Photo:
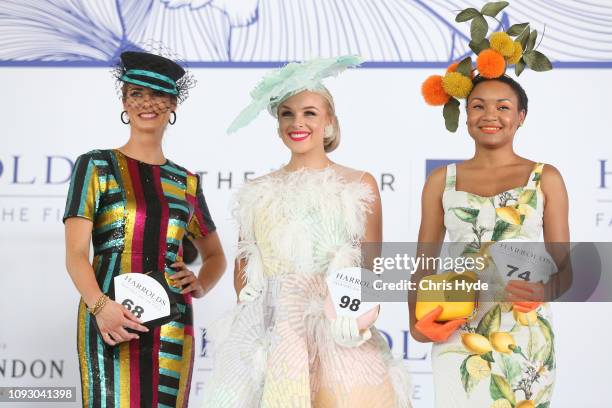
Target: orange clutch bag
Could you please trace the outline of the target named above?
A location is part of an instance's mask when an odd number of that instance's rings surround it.
[[[478,306],[478,294],[476,290],[472,289],[457,289],[457,286],[462,286],[458,282],[467,282],[474,283],[478,281],[475,273],[471,272],[460,273],[452,272],[445,272],[447,273],[426,276],[419,283],[419,287],[417,291],[417,299],[415,311],[415,316],[418,321],[438,306],[442,306],[443,310],[437,321],[445,321],[462,318],[471,319],[476,315]]]

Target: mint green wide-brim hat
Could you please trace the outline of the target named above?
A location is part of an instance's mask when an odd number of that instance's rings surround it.
[[[242,110],[227,129],[227,133],[233,133],[247,125],[257,117],[261,111],[266,109],[275,117],[277,108],[286,99],[303,91],[308,90],[313,91],[324,88],[322,81],[325,77],[335,76],[350,67],[356,67],[364,61],[358,56],[340,56],[331,58],[320,58],[302,62],[292,62],[267,74],[251,92],[252,102]]]

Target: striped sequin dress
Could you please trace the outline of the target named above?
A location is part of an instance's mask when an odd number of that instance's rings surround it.
[[[113,289],[113,278],[122,273],[164,270],[170,275],[175,272],[168,266],[181,258],[182,252],[181,242],[185,232],[196,239],[205,236],[215,229],[203,195],[199,177],[170,161],[162,165],[150,165],[128,157],[117,150],[94,150],[79,157],[76,161],[70,185],[64,218],[83,217],[94,222],[92,237],[94,251],[93,266],[98,284],[103,292],[107,293]],[[83,407],[187,407],[194,353],[194,340],[191,298],[190,294],[182,296],[182,302],[178,304],[181,315],[179,319],[140,335],[140,339],[126,342],[114,347],[105,344],[96,329],[83,301],[79,304],[77,342],[81,376]],[[178,293],[181,289],[170,287]]]

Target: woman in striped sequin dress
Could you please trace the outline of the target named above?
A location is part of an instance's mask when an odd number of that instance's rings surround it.
[[[225,269],[225,258],[203,194],[200,177],[164,157],[161,144],[165,125],[175,123],[177,102],[184,100],[190,81],[183,68],[171,60],[149,53],[127,52],[122,54],[118,78],[122,83],[123,104],[122,121],[130,125],[130,139],[119,149],[90,151],[77,159],[72,176],[65,214],[67,269],[82,297],[78,311],[78,329],[77,342],[81,376],[83,407],[187,407],[194,353],[192,297],[200,298],[215,285]],[[164,271],[171,290],[177,294],[180,318],[149,330],[121,305],[111,300],[104,301],[104,294],[113,292],[113,278],[122,273],[144,273],[151,271]],[[186,234],[191,238],[205,261],[197,276],[182,263],[182,238]],[[89,261],[90,241],[94,249],[93,263]],[[98,305],[95,316],[90,313]]]

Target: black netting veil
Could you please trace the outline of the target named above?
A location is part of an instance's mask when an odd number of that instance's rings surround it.
[[[121,50],[118,54],[116,63],[111,72],[116,79],[116,87],[119,94],[122,98],[126,96],[123,89],[125,83],[141,86],[176,97],[178,103],[182,103],[188,96],[188,91],[195,86],[196,81],[191,73],[187,71],[187,66],[177,55],[159,43],[148,43],[140,47],[134,46]]]

